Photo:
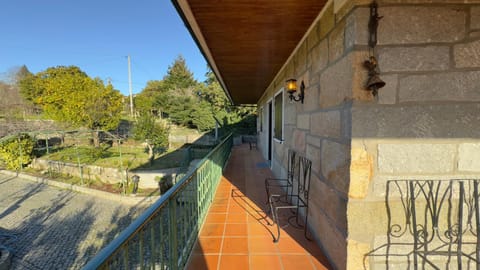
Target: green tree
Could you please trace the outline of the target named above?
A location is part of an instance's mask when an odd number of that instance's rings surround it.
[[[139,118],[135,124],[133,133],[135,140],[144,141],[146,144],[148,149],[150,166],[155,158],[155,152],[161,152],[162,149],[168,148],[168,138],[169,130],[166,126],[156,122],[154,117],[148,114],[144,114]]]
[[[27,134],[22,133],[2,140],[0,143],[0,158],[5,164],[8,169],[15,170],[19,170],[25,165],[29,164],[32,160],[32,155],[33,151],[34,143],[33,139]]]
[[[163,79],[164,84],[166,89],[173,90],[181,90],[196,86],[199,83],[194,79],[193,74],[188,68],[185,60],[182,55],[179,55],[174,61],[172,65],[168,67],[167,74]]]
[[[109,84],[106,87],[103,82],[98,78],[92,79],[84,72],[77,67],[73,66],[59,66],[49,68],[34,75],[24,77],[20,82],[21,92],[27,100],[31,100],[34,104],[39,105],[47,116],[54,120],[64,122],[74,127],[85,127],[96,131],[94,138],[95,145],[99,147],[98,134],[99,129],[112,129],[119,125],[123,96]]]
[[[155,115],[159,115],[163,112],[165,112],[169,100],[168,95],[163,93],[168,93],[168,89],[165,88],[163,81],[155,80],[151,80],[153,81],[148,81],[146,86],[141,93],[135,96],[134,102],[136,110],[141,114],[149,113]]]

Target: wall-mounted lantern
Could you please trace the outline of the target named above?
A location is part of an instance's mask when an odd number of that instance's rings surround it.
[[[364,66],[368,69],[368,79],[366,85],[367,90],[371,90],[373,95],[376,96],[378,92],[378,90],[386,85],[384,81],[380,79],[379,74],[378,65],[377,61],[375,57],[375,47],[377,43],[377,34],[378,22],[382,17],[378,15],[378,5],[375,0],[370,4],[370,17],[368,26],[369,32],[369,38],[368,42],[369,48],[369,59],[364,62]]]
[[[301,83],[300,89],[300,93],[297,94],[297,98],[293,95],[297,92],[297,88],[296,79],[290,79],[286,81],[286,89],[289,94],[289,96],[290,100],[295,101],[301,101],[302,105],[304,101],[304,92],[305,86],[303,80]]]

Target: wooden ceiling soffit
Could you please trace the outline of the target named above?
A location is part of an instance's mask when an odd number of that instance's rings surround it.
[[[256,104],[258,100],[292,53],[320,12],[328,0],[193,0],[171,0],[174,4],[194,39],[201,50],[228,96],[234,104]]]

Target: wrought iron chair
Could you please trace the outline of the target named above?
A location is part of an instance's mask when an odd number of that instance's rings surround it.
[[[268,198],[269,202],[270,210],[272,214],[273,220],[277,227],[277,237],[274,236],[274,242],[278,242],[280,238],[280,227],[279,210],[291,210],[292,215],[288,219],[289,224],[296,228],[304,228],[304,234],[307,240],[312,240],[307,236],[308,220],[308,207],[311,172],[311,161],[305,157],[295,154],[293,155],[291,182],[284,194],[269,194]],[[304,218],[303,222],[300,222],[300,212],[303,208],[304,212]]]

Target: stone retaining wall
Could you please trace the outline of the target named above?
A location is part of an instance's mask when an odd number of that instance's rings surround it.
[[[111,184],[121,183],[122,179],[125,179],[125,173],[116,168],[109,168],[90,165],[81,165],[81,169],[84,179],[100,180],[103,182]],[[142,170],[130,171],[128,174],[129,179],[132,175],[136,174],[140,176],[139,187],[144,188],[155,189],[159,187],[158,182],[155,178],[158,176],[160,178],[166,175],[172,175],[174,176],[180,172],[183,168],[172,168],[168,169],[143,171]],[[35,169],[47,171],[50,170],[64,174],[80,177],[80,170],[77,164],[39,159],[35,159],[30,166]]]

